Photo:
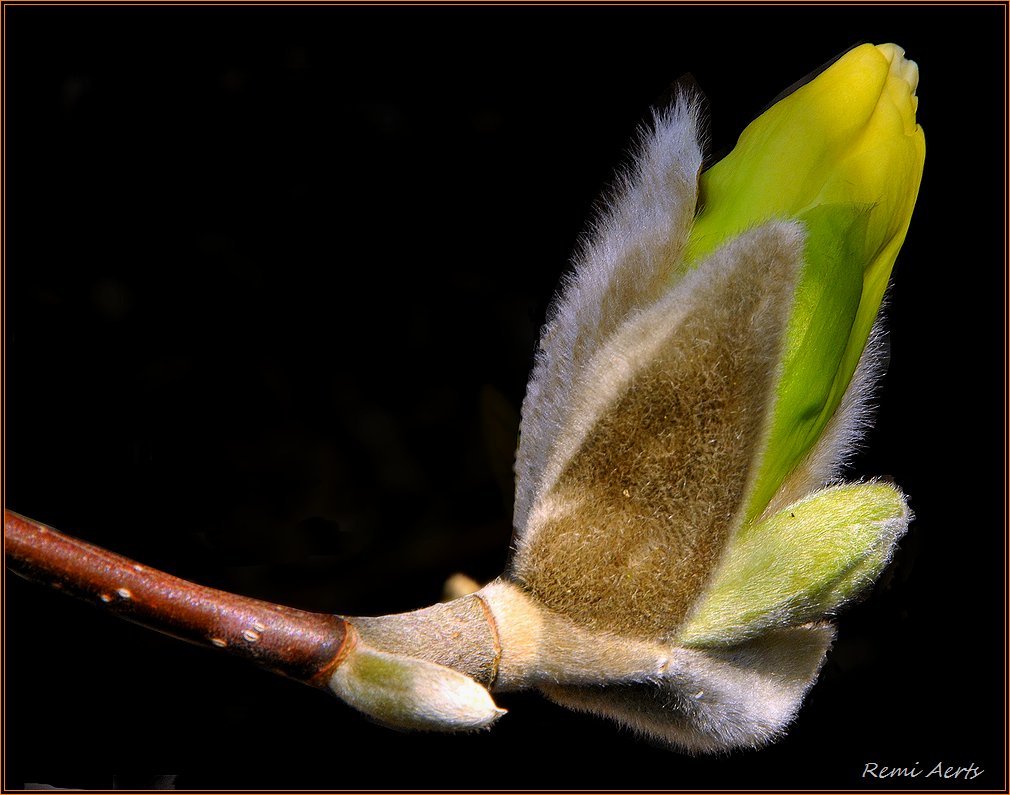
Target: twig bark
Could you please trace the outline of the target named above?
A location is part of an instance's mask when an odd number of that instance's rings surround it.
[[[308,612],[200,586],[65,535],[38,522],[4,510],[5,555],[8,568],[27,579],[37,581],[99,606],[125,619],[196,644],[219,648],[254,662],[273,671],[318,687],[325,687],[333,670],[339,665],[353,636],[347,621],[337,616]]]

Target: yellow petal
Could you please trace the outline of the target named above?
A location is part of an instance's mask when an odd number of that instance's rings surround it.
[[[748,502],[748,517],[758,516],[785,478],[817,441],[845,394],[876,317],[895,259],[905,237],[921,179],[925,148],[923,132],[915,120],[918,68],[893,44],[877,46],[866,44],[847,52],[813,80],[771,107],[746,129],[732,152],[702,175],[700,187],[701,208],[688,245],[688,259],[693,261],[746,230],[772,219],[799,219],[807,229],[805,264],[798,284],[766,450]]]
[[[906,225],[916,196],[924,151],[923,130],[915,123],[917,68],[896,45],[866,45],[846,53],[816,78],[777,103],[745,129],[732,153],[703,173],[700,188],[701,211],[692,230],[689,258],[696,259],[742,231],[773,218],[795,218],[816,205],[839,202],[872,205],[879,218],[876,238],[889,237]]]

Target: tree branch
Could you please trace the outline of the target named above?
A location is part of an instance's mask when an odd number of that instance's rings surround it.
[[[333,670],[341,663],[353,634],[348,631],[348,623],[338,616],[308,612],[200,586],[65,535],[35,521],[4,510],[5,555],[8,568],[27,579],[37,581],[108,610],[122,618],[198,645],[220,648],[274,671],[317,687],[325,687]]]

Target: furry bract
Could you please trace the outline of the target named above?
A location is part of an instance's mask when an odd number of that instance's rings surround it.
[[[350,619],[358,640],[330,683],[334,692],[374,718],[400,727],[455,730],[485,727],[502,715],[488,693],[536,687],[559,704],[609,717],[674,747],[699,752],[761,745],[783,732],[815,679],[835,634],[829,616],[868,587],[886,565],[911,516],[905,498],[894,485],[873,481],[841,485],[836,478],[867,420],[868,397],[880,370],[878,313],[893,264],[908,227],[924,163],[924,137],[915,120],[917,69],[895,45],[864,45],[851,50],[751,123],[727,157],[704,172],[698,104],[687,94],[653,116],[630,169],[599,219],[558,295],[545,327],[524,403],[517,456],[513,549],[504,575],[476,592],[408,615]]]

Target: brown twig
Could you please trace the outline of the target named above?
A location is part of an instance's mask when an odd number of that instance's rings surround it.
[[[316,686],[325,686],[332,672],[340,662],[353,635],[346,621],[337,616],[308,612],[204,587],[138,563],[64,534],[5,509],[5,555],[8,568],[27,579],[37,581],[104,608],[125,619],[199,645],[218,647],[276,672]]]

